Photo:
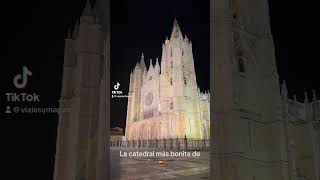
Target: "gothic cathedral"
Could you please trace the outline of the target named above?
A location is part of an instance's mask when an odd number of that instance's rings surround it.
[[[144,55],[141,56],[141,61],[137,63],[130,75],[129,93],[126,126],[126,140],[136,140],[177,138],[202,139],[209,139],[210,135],[210,93],[206,92],[202,93],[197,85],[191,41],[185,36],[183,37],[177,21],[175,19],[170,39],[166,39],[162,46],[162,51],[161,66],[157,58],[154,66],[151,59],[148,70],[144,61]]]

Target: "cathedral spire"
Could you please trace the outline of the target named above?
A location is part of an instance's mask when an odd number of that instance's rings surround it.
[[[72,35],[72,38],[75,39],[77,38],[79,34],[80,22],[81,21],[77,20],[74,27]]]
[[[159,62],[157,57],[156,60],[155,69],[158,71],[160,71],[160,67]]]
[[[93,16],[94,14],[94,12],[91,5],[90,0],[87,0],[86,3],[85,7],[82,13],[82,16]]]
[[[312,90],[313,94],[312,99],[314,102],[317,101],[317,98],[315,90]]]
[[[135,66],[135,70],[136,69],[140,68],[140,64],[138,60]]]
[[[187,36],[187,34],[185,34],[185,36],[184,40],[188,42],[189,40]]]
[[[304,92],[304,102],[307,103],[309,102],[308,97],[308,96],[307,92]]]
[[[150,59],[149,72],[152,67],[153,70],[153,66],[152,59]]]
[[[175,18],[172,31],[170,40],[172,40],[174,38],[181,38],[182,40],[182,35],[178,22],[176,18]]]
[[[140,64],[142,69],[145,71],[146,69],[146,65],[144,59],[144,53],[142,53],[141,58]]]
[[[283,83],[281,85],[281,93],[282,97],[286,99],[287,97],[288,91],[287,93],[287,88],[285,80],[283,80]]]

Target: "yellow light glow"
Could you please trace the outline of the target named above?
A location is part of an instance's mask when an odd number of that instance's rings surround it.
[[[157,160],[154,162],[158,165],[164,165],[165,161],[163,160]]]

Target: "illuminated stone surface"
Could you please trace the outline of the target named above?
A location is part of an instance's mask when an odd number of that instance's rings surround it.
[[[210,129],[210,92],[201,93],[197,84],[192,49],[192,43],[187,37],[182,35],[177,20],[175,20],[172,31],[171,38],[166,40],[162,45],[162,57],[160,63],[157,58],[154,66],[151,59],[148,70],[145,64],[144,57],[142,53],[141,61],[137,63],[134,69],[130,75],[129,94],[126,124],[126,140],[182,138],[186,137],[193,139],[209,139]]]

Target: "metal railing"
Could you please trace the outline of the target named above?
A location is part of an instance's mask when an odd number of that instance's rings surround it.
[[[150,139],[132,140],[128,141],[112,140],[110,142],[110,147],[132,148],[156,148],[171,149],[175,149],[196,150],[202,150],[209,149],[210,147],[210,140],[208,139],[197,139],[177,138],[170,138],[168,139]]]

